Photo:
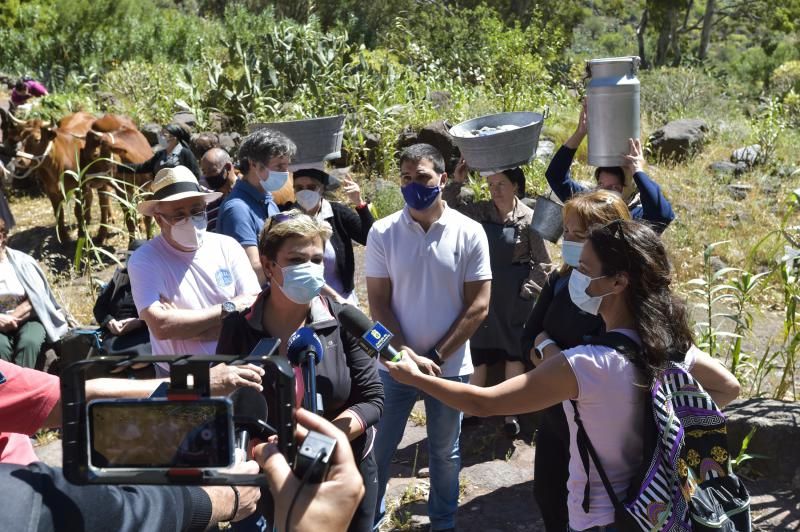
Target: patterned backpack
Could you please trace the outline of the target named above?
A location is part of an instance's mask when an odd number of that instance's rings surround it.
[[[670,361],[656,376],[647,398],[642,470],[632,481],[625,501],[618,500],[580,418],[577,404],[573,401],[577,431],[577,442],[583,464],[588,476],[590,456],[616,511],[616,528],[621,531],[719,531],[730,532],[751,530],[749,493],[732,470],[727,445],[726,419],[712,399],[684,367]],[[629,338],[621,333],[609,332],[590,340],[590,344],[610,346],[622,353],[629,353],[640,348]],[[588,481],[584,498],[584,510],[588,511]]]

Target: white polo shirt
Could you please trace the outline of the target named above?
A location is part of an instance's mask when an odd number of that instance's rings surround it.
[[[487,238],[481,225],[453,209],[446,207],[440,219],[432,224],[427,233],[412,217],[406,208],[375,222],[369,233],[366,251],[365,277],[390,279],[392,284],[391,305],[409,347],[419,354],[425,354],[441,340],[462,312],[464,303],[464,283],[492,279]],[[451,377],[471,374],[473,370],[468,341],[449,356],[441,368],[443,377]]]

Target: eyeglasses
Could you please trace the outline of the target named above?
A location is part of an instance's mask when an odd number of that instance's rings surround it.
[[[274,215],[268,219],[266,227],[266,233],[268,233],[272,230],[273,226],[295,218],[299,213],[289,212],[284,213],[279,213]]]
[[[180,215],[168,216],[161,213],[157,213],[163,218],[172,226],[180,226],[186,224],[191,219],[192,222],[200,223],[206,220],[207,212],[205,208],[197,209],[191,211],[189,215]]]

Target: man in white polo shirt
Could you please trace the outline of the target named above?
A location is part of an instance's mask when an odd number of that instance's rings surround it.
[[[447,181],[442,155],[432,145],[416,144],[406,149],[400,156],[402,192],[407,205],[404,209],[374,223],[368,237],[365,267],[370,308],[373,317],[394,333],[393,346],[404,351],[427,373],[466,383],[473,370],[468,341],[487,315],[490,297],[491,271],[487,239],[481,225],[447,206],[441,199],[441,189]],[[431,486],[428,502],[431,530],[453,530],[458,504],[460,457],[459,440],[462,414],[423,394],[426,412]],[[375,454],[379,472],[379,506],[376,511],[376,524],[383,518],[385,511],[384,495],[392,457],[402,438],[407,419],[420,393],[415,388],[397,383],[381,365],[380,375],[384,386],[384,410],[375,444]]]
[[[206,232],[207,219],[206,206],[220,197],[220,192],[202,192],[193,173],[184,166],[163,169],[156,174],[152,187],[153,199],[140,203],[138,209],[141,214],[154,216],[162,233],[141,247],[129,258],[128,269],[134,301],[140,316],[148,324],[153,355],[176,354],[214,354],[222,321],[226,315],[250,305],[260,290],[258,280],[242,247],[232,237]],[[165,364],[158,367],[159,376],[165,375],[169,367]]]

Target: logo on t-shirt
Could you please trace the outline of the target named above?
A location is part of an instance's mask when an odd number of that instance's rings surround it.
[[[233,278],[231,272],[227,269],[221,268],[215,273],[215,278],[217,285],[221,287],[225,287],[233,283]]]

